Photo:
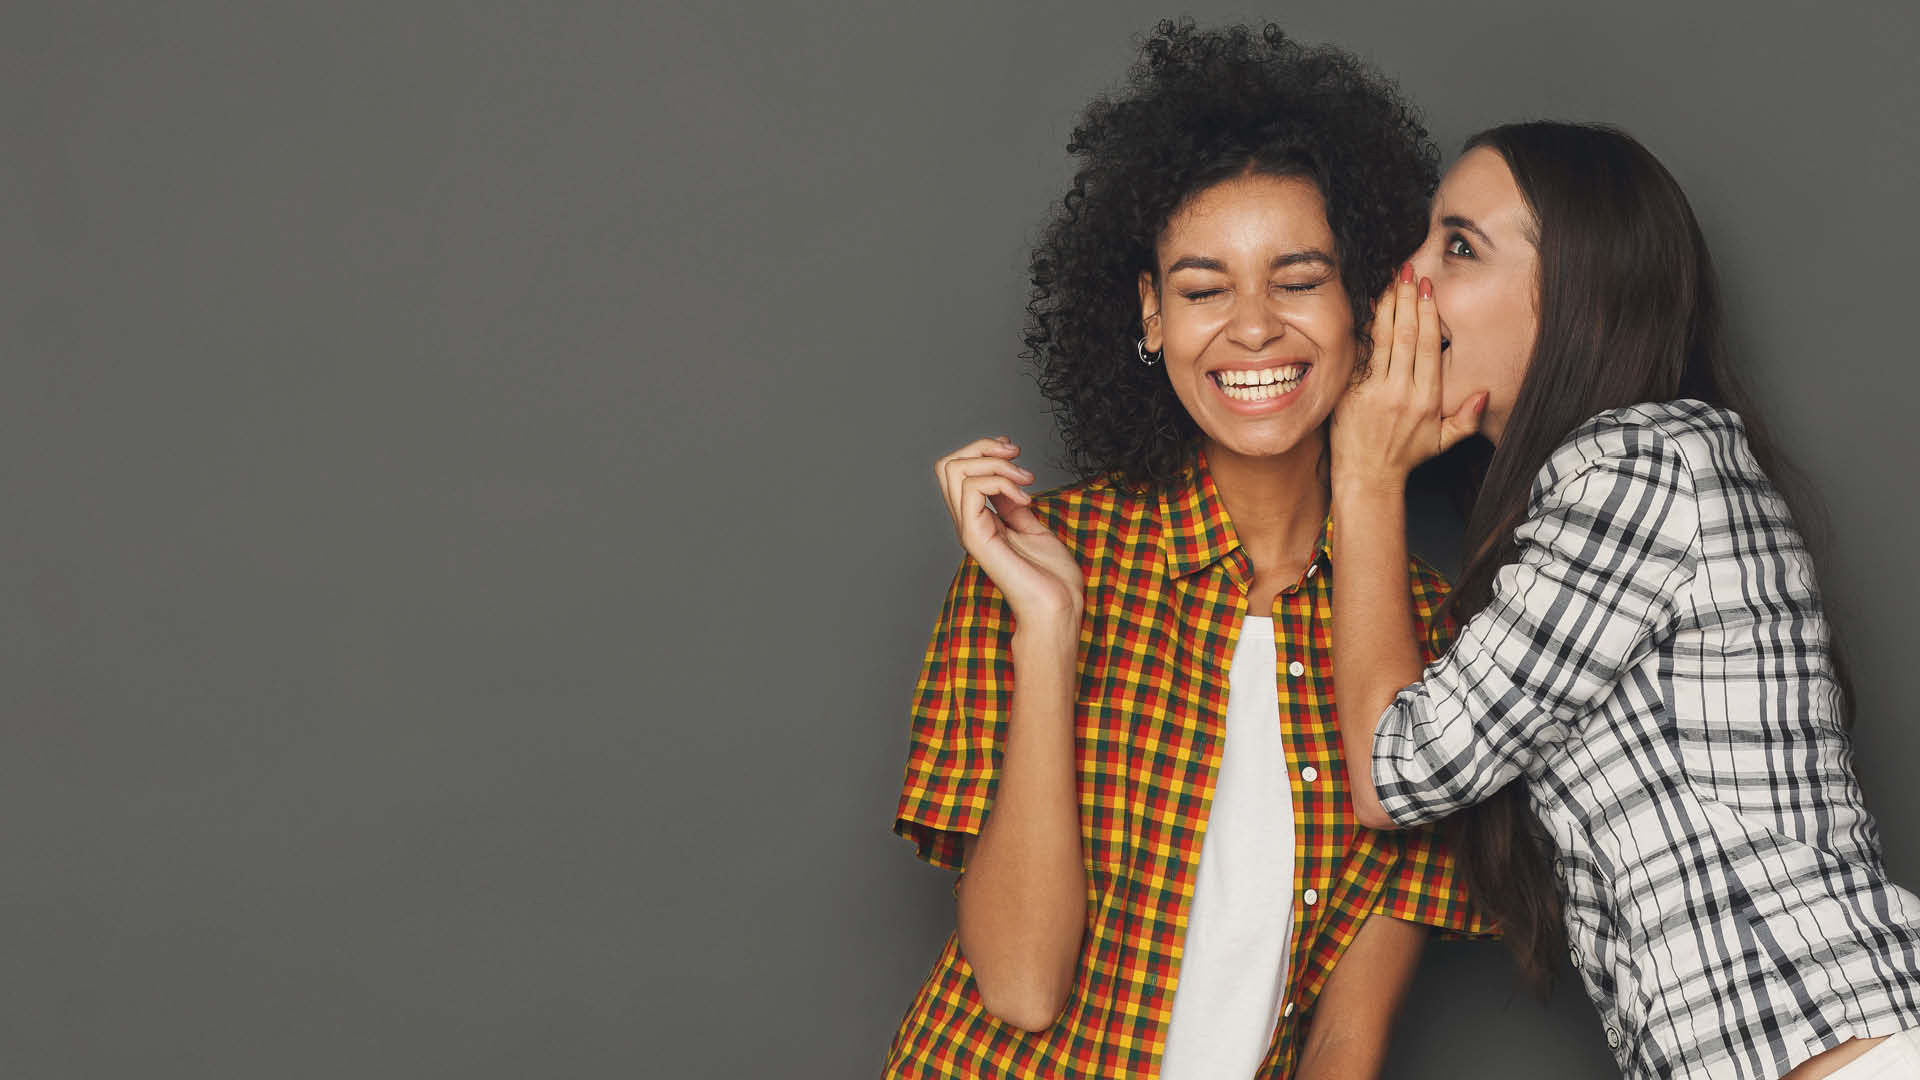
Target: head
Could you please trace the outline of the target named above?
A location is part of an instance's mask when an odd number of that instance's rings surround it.
[[[1091,103],[1068,144],[1080,163],[1071,187],[1033,254],[1027,344],[1060,426],[1071,465],[1084,477],[1113,477],[1134,487],[1165,487],[1185,472],[1196,446],[1258,457],[1313,451],[1324,444],[1324,423],[1360,362],[1372,301],[1425,228],[1422,209],[1435,184],[1437,155],[1411,110],[1389,83],[1337,49],[1305,49],[1273,27],[1200,32],[1190,24],[1162,23],[1148,39],[1122,91]],[[1142,364],[1135,349],[1140,338],[1157,363]]]
[[[1696,397],[1742,415],[1757,457],[1778,482],[1783,467],[1728,363],[1718,285],[1705,240],[1679,184],[1647,149],[1622,132],[1605,127],[1538,122],[1496,127],[1472,138],[1436,193],[1427,235],[1413,259],[1418,273],[1431,278],[1443,335],[1445,406],[1451,412],[1481,389],[1490,393],[1482,427],[1494,444],[1466,531],[1467,562],[1449,599],[1453,615],[1463,622],[1489,603],[1495,573],[1518,557],[1512,535],[1526,513],[1532,480],[1561,441],[1595,413],[1640,402]],[[1565,946],[1557,890],[1518,783],[1453,820],[1454,846],[1477,902],[1502,926],[1506,940],[1535,984],[1543,989]]]
[[[1416,272],[1432,279],[1442,328],[1448,405],[1455,408],[1478,390],[1490,393],[1482,430],[1497,446],[1521,435],[1530,453],[1543,440],[1547,451],[1588,416],[1620,405],[1692,395],[1714,401],[1725,380],[1720,302],[1710,254],[1682,189],[1655,157],[1627,134],[1606,127],[1538,122],[1499,126],[1474,137],[1441,183],[1431,209],[1427,236],[1413,257]]]

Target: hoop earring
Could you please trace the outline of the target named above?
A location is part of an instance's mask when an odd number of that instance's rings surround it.
[[[1150,354],[1145,347],[1146,338],[1142,336],[1136,343],[1136,350],[1141,363],[1150,367],[1156,364],[1162,358],[1162,353],[1157,350]]]

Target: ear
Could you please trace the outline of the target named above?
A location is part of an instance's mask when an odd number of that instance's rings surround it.
[[[1163,347],[1163,336],[1161,331],[1160,298],[1152,272],[1142,271],[1139,276],[1138,283],[1141,305],[1141,315],[1143,331],[1146,341],[1146,347],[1149,352],[1160,352]]]

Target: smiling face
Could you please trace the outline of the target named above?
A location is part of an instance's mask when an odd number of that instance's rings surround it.
[[[1225,180],[1188,198],[1157,238],[1158,277],[1142,272],[1139,282],[1147,349],[1163,352],[1165,371],[1175,393],[1198,426],[1210,453],[1225,451],[1250,457],[1271,457],[1299,451],[1318,453],[1328,415],[1349,383],[1357,355],[1352,309],[1341,281],[1333,237],[1321,195],[1312,181],[1252,174]]]
[[[1501,154],[1491,148],[1479,147],[1462,156],[1443,179],[1433,202],[1428,236],[1412,259],[1416,274],[1431,279],[1443,337],[1444,411],[1451,415],[1475,392],[1490,392],[1480,431],[1498,443],[1526,373],[1538,326],[1538,257],[1535,219]]]

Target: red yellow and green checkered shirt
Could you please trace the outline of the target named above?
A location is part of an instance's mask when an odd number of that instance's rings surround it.
[[[1088,928],[1072,994],[1056,1025],[1033,1034],[999,1022],[985,1011],[955,937],[950,938],[897,1033],[887,1063],[887,1077],[1154,1077],[1163,1049],[1198,862],[1222,749],[1230,667],[1253,573],[1202,457],[1181,484],[1166,493],[1134,492],[1110,483],[1082,484],[1035,498],[1034,509],[1076,555],[1087,577],[1087,605],[1081,631],[1076,712],[1079,811],[1090,881]],[[1332,697],[1329,533],[1302,578],[1275,601],[1276,678],[1292,788],[1296,843],[1290,962],[1283,1015],[1259,1077],[1288,1078],[1327,975],[1368,915],[1377,913],[1460,932],[1485,932],[1446,853],[1430,831],[1378,832],[1357,826],[1352,814]],[[1011,617],[996,589],[970,557],[955,576],[915,689],[911,750],[894,828],[936,866],[961,869],[963,837],[978,833],[992,805],[1012,691]],[[1430,567],[1414,562],[1409,582],[1422,640],[1443,651],[1446,629],[1435,622],[1446,585]]]

